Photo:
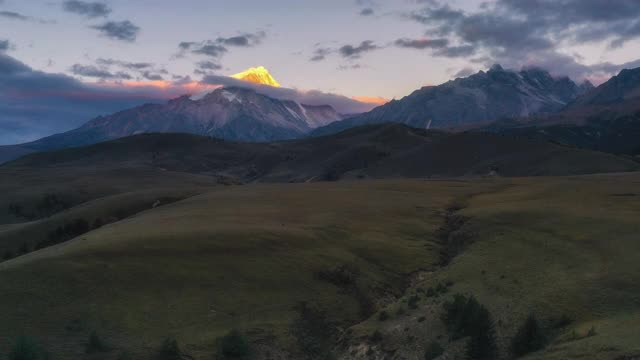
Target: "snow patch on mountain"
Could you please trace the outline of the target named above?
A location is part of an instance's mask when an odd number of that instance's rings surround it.
[[[234,102],[243,103],[243,100],[235,94],[229,91],[225,90],[224,89],[221,93],[221,94],[224,98],[230,102]]]

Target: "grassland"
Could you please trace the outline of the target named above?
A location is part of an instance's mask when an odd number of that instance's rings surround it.
[[[22,333],[38,339],[58,360],[84,358],[84,345],[90,332],[96,330],[116,348],[104,358],[116,358],[121,349],[143,358],[154,351],[166,336],[175,337],[195,359],[211,359],[215,350],[215,339],[233,328],[241,329],[253,342],[257,358],[287,354],[297,359],[291,328],[300,301],[324,309],[344,340],[337,349],[339,358],[391,358],[422,359],[425,345],[433,339],[442,343],[453,356],[462,345],[448,342],[440,316],[442,303],[454,293],[472,294],[490,310],[495,320],[501,353],[505,359],[509,339],[526,316],[533,311],[550,331],[550,344],[542,351],[529,356],[533,359],[599,358],[614,359],[640,354],[640,300],[638,255],[640,251],[640,174],[545,178],[472,178],[442,181],[392,180],[302,184],[252,185],[202,188],[197,196],[142,212],[60,244],[0,264],[0,344],[8,344]],[[454,204],[461,205],[457,213],[469,219],[459,231],[468,235],[469,245],[445,267],[440,267],[442,243],[438,235],[447,209]],[[356,294],[321,278],[318,274],[345,265],[356,269]],[[426,298],[423,291],[449,281],[448,293]],[[380,322],[378,313],[368,313],[367,306],[390,313],[390,319]],[[377,329],[383,340],[372,345],[368,338]],[[408,298],[418,293],[418,306],[408,306]],[[553,326],[562,317],[571,321],[561,327]],[[583,336],[594,326],[596,336]]]

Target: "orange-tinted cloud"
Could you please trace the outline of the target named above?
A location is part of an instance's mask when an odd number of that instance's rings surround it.
[[[358,96],[354,96],[351,98],[357,101],[369,104],[382,105],[383,105],[389,102],[389,99],[384,98],[380,97],[374,97]]]
[[[153,94],[153,97],[161,99],[172,99],[184,95],[190,95],[194,94],[215,88],[214,86],[194,81],[181,83],[162,80],[156,81],[129,81],[105,82],[95,83],[94,86],[101,88],[107,88],[113,90],[121,90],[137,92],[149,93]]]

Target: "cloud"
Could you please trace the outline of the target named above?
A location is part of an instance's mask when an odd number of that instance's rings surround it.
[[[609,62],[603,62],[587,65],[580,63],[574,56],[558,53],[554,51],[525,54],[522,58],[516,59],[507,58],[502,64],[509,68],[532,67],[539,67],[549,70],[553,76],[568,76],[573,79],[581,81],[586,79],[591,81],[596,84],[602,83],[623,69],[630,69],[640,67],[640,60],[636,60],[620,64],[616,64]]]
[[[219,45],[219,42],[213,41],[208,40],[203,42],[181,42],[178,47],[179,47],[179,52],[177,57],[184,57],[186,53],[190,53],[198,55],[203,55],[208,56],[214,58],[220,58],[224,54],[228,52],[228,50],[225,46]]]
[[[346,65],[339,65],[337,69],[341,71],[354,70],[356,70],[364,68],[364,66],[360,64],[348,64]]]
[[[404,39],[399,39],[395,41],[395,45],[399,47],[419,49],[438,49],[446,47],[450,42],[446,39],[412,39],[402,38]]]
[[[164,80],[164,75],[169,75],[166,69],[157,67],[156,65],[150,62],[135,62],[125,61],[109,58],[99,58],[95,61],[98,66],[84,66],[76,64],[72,68],[72,72],[77,75],[93,77],[104,79],[110,79],[131,80],[135,78],[128,73],[130,72],[135,74],[136,79],[141,80],[160,81]],[[114,68],[125,71],[110,71]]]
[[[101,32],[105,36],[112,39],[124,41],[131,42],[135,41],[140,30],[140,28],[128,20],[123,21],[109,21],[104,23],[100,25],[91,26],[91,28],[95,29]]]
[[[153,63],[145,62],[130,62],[112,59],[110,58],[98,58],[96,61],[97,64],[108,66],[118,66],[126,69],[135,70],[139,70],[152,68],[154,65]]]
[[[436,50],[434,53],[437,56],[447,57],[451,58],[464,57],[468,57],[476,53],[477,48],[473,45],[461,45],[463,46],[458,46],[444,47]]]
[[[190,87],[185,84],[164,83],[159,86],[126,82],[116,83],[84,83],[72,77],[61,74],[53,74],[35,70],[18,60],[0,51],[0,144],[18,143],[32,140],[76,127],[97,116],[107,114],[149,102],[163,102],[167,99],[186,93],[197,91],[200,87]]]
[[[7,40],[0,40],[0,52],[9,50],[10,46],[10,42]]]
[[[189,53],[197,55],[207,56],[213,58],[219,59],[225,54],[229,52],[228,47],[254,47],[262,43],[263,39],[266,38],[266,33],[262,31],[254,33],[244,33],[239,35],[228,37],[219,37],[214,40],[207,40],[198,42],[192,41],[184,41],[178,44],[179,51],[175,56],[179,58],[184,56]]]
[[[3,17],[9,19],[23,21],[28,21],[32,19],[31,17],[23,15],[19,13],[10,11],[0,11],[0,17]]]
[[[247,33],[236,36],[229,37],[225,38],[220,36],[216,41],[217,43],[222,44],[228,46],[247,47],[251,47],[259,45],[266,36],[266,33],[262,31],[254,33]]]
[[[346,44],[338,48],[320,47],[316,48],[312,54],[309,60],[313,62],[317,62],[325,60],[330,55],[335,53],[349,60],[359,59],[363,54],[383,48],[377,45],[371,40],[366,40],[357,45]],[[362,66],[355,64],[357,65],[344,65],[337,68],[340,70],[360,68]],[[319,44],[315,45],[319,47]]]
[[[64,10],[68,12],[73,13],[84,16],[88,18],[105,17],[110,14],[112,10],[107,4],[100,2],[90,2],[75,0],[68,0],[64,1],[62,5]]]
[[[471,68],[466,67],[458,71],[453,75],[455,79],[456,78],[462,78],[467,77],[475,73],[475,71]]]
[[[196,63],[196,68],[195,73],[201,75],[209,75],[211,72],[216,71],[222,69],[222,67],[219,63],[211,61],[201,61]]]
[[[313,90],[306,91],[282,87],[278,88],[240,80],[224,76],[209,75],[203,78],[202,83],[214,86],[239,87],[251,89],[261,94],[278,99],[295,101],[302,104],[313,105],[330,105],[336,109],[339,113],[350,114],[364,112],[371,110],[376,104],[362,102],[340,95]]]
[[[54,23],[54,21],[36,18],[31,16],[23,15],[23,14],[11,11],[0,11],[0,18],[3,18],[11,20],[31,22],[35,22],[45,24]]]
[[[87,77],[103,79],[124,79],[129,80],[133,78],[127,73],[123,72],[113,73],[103,68],[100,68],[92,65],[88,65],[74,64],[70,69],[72,74]]]
[[[498,62],[517,67],[531,65],[533,61],[538,65],[556,66],[551,71],[566,71],[568,75],[587,76],[593,67],[581,64],[579,59],[562,53],[559,49],[576,44],[595,43],[606,43],[610,47],[620,47],[630,40],[640,38],[640,7],[637,0],[604,1],[600,0],[501,0],[487,1],[473,11],[463,11],[438,0],[417,1],[423,3],[420,9],[404,14],[405,18],[424,25],[427,37],[447,39],[449,45],[438,48],[430,48],[428,43],[410,40],[395,43],[401,47],[431,49],[434,56],[467,58],[475,55],[487,64]]]
[[[360,16],[371,16],[375,15],[375,9],[379,7],[377,1],[371,0],[355,0],[356,6],[357,6],[361,8],[360,12],[359,13]]]
[[[355,46],[351,45],[345,45],[339,48],[338,50],[341,55],[346,58],[355,59],[361,57],[362,54],[376,50],[381,48],[374,43],[374,42],[370,40],[365,40],[367,41],[362,41],[359,45]]]
[[[160,81],[164,80],[163,76],[157,73],[154,73],[149,71],[145,71],[141,74],[144,79],[154,81]]]
[[[190,51],[195,54],[204,55],[214,57],[219,57],[228,51],[226,47],[219,45],[215,43],[205,43],[196,48]]]
[[[361,16],[371,16],[375,14],[375,13],[374,9],[370,8],[365,8],[361,10],[360,13]]]
[[[318,48],[316,49],[315,49],[313,54],[309,61],[311,61],[315,62],[325,60],[328,55],[334,52],[334,50],[330,48]]]

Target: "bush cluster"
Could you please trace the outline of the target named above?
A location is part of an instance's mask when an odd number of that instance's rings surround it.
[[[249,342],[240,332],[236,330],[231,330],[228,334],[221,338],[218,347],[218,353],[220,358],[225,360],[240,359],[247,359],[249,355]]]
[[[517,331],[511,342],[511,349],[512,353],[516,358],[541,349],[545,346],[546,341],[546,337],[535,316],[532,313],[525,321]]]
[[[465,337],[469,337],[467,348],[467,354],[470,359],[477,359],[482,360],[495,358],[497,354],[496,338],[493,320],[489,311],[472,296],[468,297],[463,295],[457,294],[452,301],[444,304],[444,311],[443,319],[452,340],[460,339]]]
[[[303,353],[310,359],[319,359],[330,358],[332,353],[332,346],[334,338],[334,328],[328,321],[326,313],[319,309],[312,307],[305,303],[301,303],[298,307],[298,317],[291,326],[292,334],[296,340],[298,346]]]
[[[425,360],[433,360],[440,356],[444,353],[444,349],[443,348],[438,342],[434,341],[433,341],[426,347],[424,357]]]

